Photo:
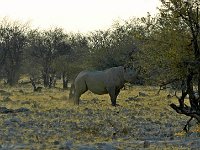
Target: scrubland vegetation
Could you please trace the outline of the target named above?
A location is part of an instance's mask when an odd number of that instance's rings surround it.
[[[4,89],[0,91],[1,107],[1,119],[0,117],[1,132],[0,147],[10,149],[65,149],[69,148],[74,149],[88,148],[97,149],[134,149],[141,148],[160,149],[164,148],[169,149],[177,149],[198,148],[199,144],[199,135],[200,127],[197,125],[195,119],[192,123],[192,126],[189,132],[185,133],[182,129],[188,117],[178,115],[174,113],[169,104],[173,102],[176,103],[176,97],[166,97],[169,93],[165,90],[160,92],[160,95],[157,94],[159,87],[147,86],[133,86],[126,90],[122,90],[117,101],[121,105],[117,107],[111,106],[108,95],[95,95],[90,92],[85,93],[81,98],[81,104],[77,106],[71,104],[68,98],[69,91],[58,88],[52,89],[44,89],[40,92],[33,92],[31,85],[27,86],[11,87],[4,87]],[[27,110],[19,112],[11,112],[3,111],[2,107],[5,107],[9,110],[16,110],[20,108],[26,108]]]
[[[83,149],[133,149],[137,148],[164,149],[183,149],[199,147],[199,135],[200,127],[195,123],[200,121],[200,23],[200,0],[161,0],[162,4],[159,8],[159,12],[155,17],[149,14],[145,17],[116,22],[107,30],[92,31],[85,35],[78,33],[67,33],[61,28],[54,28],[45,30],[33,29],[28,24],[10,20],[6,18],[0,20],[0,126],[0,148],[5,149]],[[118,66],[140,68],[137,80],[132,82],[131,88],[127,90],[122,90],[118,98],[119,107],[111,107],[108,95],[98,96],[88,92],[81,97],[81,103],[78,107],[69,103],[68,96],[69,90],[67,86],[81,70],[87,69],[92,70],[101,70]],[[167,97],[168,92],[164,90],[158,94],[158,89],[169,86],[177,93]]]

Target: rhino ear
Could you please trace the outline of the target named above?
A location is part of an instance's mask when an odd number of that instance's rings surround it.
[[[126,63],[124,66],[124,70],[125,72],[128,68],[128,65]]]
[[[140,72],[142,68],[141,66],[137,66],[139,67],[135,68],[136,72],[139,73],[140,73]]]
[[[124,71],[126,71],[126,69],[128,68],[124,67]]]

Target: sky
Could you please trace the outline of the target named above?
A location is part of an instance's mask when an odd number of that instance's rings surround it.
[[[39,28],[46,29],[54,27],[60,27],[70,32],[80,32],[84,33],[96,30],[102,30],[111,27],[114,21],[121,20],[125,20],[129,19],[133,17],[139,17],[146,16],[148,11],[149,12],[154,15],[158,12],[157,8],[160,4],[159,0],[0,0],[0,18],[7,17],[12,20],[16,20],[24,22],[29,22],[35,28]]]

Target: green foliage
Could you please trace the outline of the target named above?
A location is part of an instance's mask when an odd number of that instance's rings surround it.
[[[72,72],[70,74],[74,75],[78,73],[82,70],[89,68],[90,68],[91,65],[89,63],[90,53],[90,49],[89,49],[87,37],[79,33],[72,33],[68,35],[68,40],[71,46],[73,53],[68,57],[70,57],[68,62],[70,63],[70,67]]]
[[[76,74],[82,70],[90,68],[99,69],[103,69],[115,66],[123,65],[128,63],[137,62],[142,68],[142,75],[150,82],[163,82],[174,79],[184,78],[187,73],[187,69],[183,63],[197,59],[196,55],[198,52],[199,35],[196,29],[199,16],[195,12],[199,11],[198,9],[199,2],[195,0],[190,3],[187,3],[182,0],[162,0],[162,5],[159,9],[160,11],[157,16],[153,17],[149,14],[145,17],[141,18],[135,18],[125,21],[116,21],[109,30],[101,31],[101,30],[92,32],[86,36],[78,33],[72,33],[68,34],[63,31],[63,29],[57,28],[42,31],[37,29],[31,31],[27,34],[28,40],[23,59],[25,72],[32,76],[43,76],[44,84],[48,84],[49,79],[51,76],[65,74],[65,77],[72,80]],[[5,60],[4,56],[5,50],[4,52],[1,47],[0,52],[1,64]],[[192,41],[196,36],[197,38],[196,43]],[[197,44],[196,49],[193,45]]]
[[[32,30],[29,34],[29,43],[30,45],[28,53],[27,53],[31,59],[29,59],[27,63],[31,62],[30,63],[30,65],[36,64],[36,67],[39,63],[39,67],[40,65],[42,70],[40,70],[40,71],[44,80],[44,86],[51,86],[50,80],[52,80],[50,78],[54,76],[56,72],[54,67],[53,66],[54,61],[60,56],[70,55],[71,53],[71,48],[66,39],[67,39],[67,35],[65,34],[64,33],[62,29],[56,28],[55,29],[46,31],[40,32],[37,30]],[[37,59],[37,63],[36,61]]]
[[[21,24],[18,22],[12,22],[6,18],[4,18],[4,19],[0,21],[0,70],[3,75],[6,79],[8,84],[11,85],[12,85],[16,84],[20,76],[21,72],[22,65],[23,61],[23,57],[24,51],[27,45],[27,37],[26,35],[28,27],[27,24]]]
[[[89,39],[91,54],[91,62],[94,68],[103,69],[115,66],[123,65],[125,64],[131,59],[130,56],[133,52],[137,50],[136,43],[134,39],[134,28],[133,24],[128,24],[130,23],[125,22],[121,24],[117,21],[112,27],[112,28],[105,31],[100,31],[92,32],[90,36],[89,35]]]
[[[154,18],[149,15],[145,18],[141,18],[142,27],[146,34],[140,34],[139,38],[142,43],[140,46],[141,52],[136,56],[147,75],[150,82],[162,83],[168,81],[175,79],[182,79],[186,77],[187,73],[187,69],[184,64],[184,63],[189,61],[193,61],[195,57],[193,49],[191,45],[190,32],[188,26],[179,17],[175,17],[173,13],[170,12],[165,9],[160,9],[160,13]]]

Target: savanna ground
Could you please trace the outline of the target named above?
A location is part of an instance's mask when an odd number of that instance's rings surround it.
[[[138,86],[134,86],[126,90],[122,90],[117,101],[120,106],[116,107],[111,106],[108,95],[95,95],[90,92],[85,93],[81,98],[82,100],[80,106],[75,106],[69,103],[68,97],[69,91],[60,89],[42,89],[42,92],[33,92],[31,85],[24,85],[13,87],[6,87],[1,84],[0,91],[0,105],[1,109],[0,116],[0,149],[100,149],[104,150],[119,149],[126,150],[147,148],[150,149],[187,149],[200,147],[200,126],[197,125],[195,119],[192,123],[192,127],[188,133],[181,131],[189,117],[179,115],[170,108],[169,104],[172,102],[177,103],[176,97],[167,98],[168,91],[161,91],[159,96],[155,94],[159,91],[157,87]]]

